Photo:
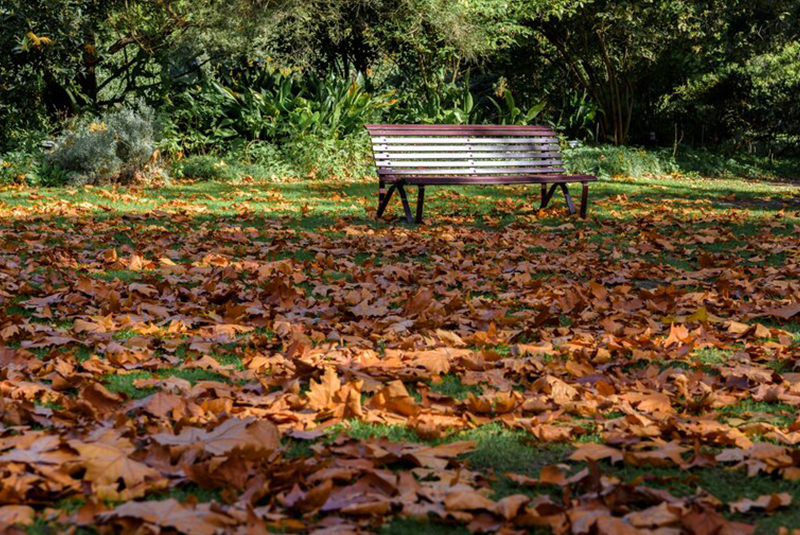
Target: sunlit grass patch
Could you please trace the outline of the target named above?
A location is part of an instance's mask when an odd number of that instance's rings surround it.
[[[225,376],[215,371],[201,368],[167,368],[158,370],[156,373],[159,378],[175,377],[189,381],[193,385],[202,381],[216,381],[226,383],[230,381]]]
[[[793,338],[795,343],[800,343],[800,321],[778,321],[766,319],[760,319],[759,321],[764,327],[779,329],[788,332]]]
[[[484,391],[479,385],[465,385],[457,375],[453,374],[442,375],[439,381],[430,381],[430,387],[431,391],[440,394],[451,397],[457,400],[462,400],[467,398],[470,393],[474,395],[478,396]]]
[[[690,358],[705,366],[715,366],[722,365],[729,361],[733,354],[733,351],[726,350],[722,350],[715,348],[704,348],[702,349],[696,350],[691,353]]]
[[[165,379],[171,377],[175,377],[186,380],[192,385],[202,381],[210,381],[229,382],[226,377],[214,371],[198,368],[163,368],[153,372],[139,371],[124,373],[110,373],[103,376],[103,383],[109,391],[123,393],[131,399],[141,399],[156,392],[158,388],[139,388],[134,385],[135,381],[150,379]]]
[[[798,417],[798,412],[796,407],[782,402],[773,402],[757,401],[750,398],[745,398],[735,404],[721,407],[718,409],[718,413],[729,422],[734,419],[742,420],[742,423],[746,423],[758,421],[762,421],[781,426],[787,426],[793,423]]]
[[[398,425],[370,424],[357,420],[351,420],[343,429],[345,433],[349,436],[363,440],[382,438],[386,438],[394,442],[425,442],[414,429]]]
[[[116,280],[124,282],[130,282],[139,281],[143,279],[145,272],[141,271],[119,270],[106,270],[104,271],[97,271],[89,274],[90,277],[110,282]]]
[[[103,382],[108,391],[125,394],[128,398],[135,399],[141,399],[150,395],[156,392],[156,388],[139,388],[133,385],[135,381],[150,379],[153,377],[150,373],[140,371],[138,372],[107,374],[103,378]]]
[[[122,329],[114,332],[113,337],[115,340],[127,340],[136,336],[139,336],[137,332],[131,329]]]
[[[231,354],[220,355],[218,354],[212,354],[211,357],[224,366],[232,366],[238,371],[242,371],[246,369],[241,357],[237,355]]]
[[[512,431],[497,424],[490,424],[456,434],[457,440],[474,440],[478,443],[476,449],[463,456],[471,469],[499,473],[510,472],[534,476],[545,466],[565,460],[572,448],[568,444],[558,443],[546,443],[538,442],[532,435],[519,431]]]

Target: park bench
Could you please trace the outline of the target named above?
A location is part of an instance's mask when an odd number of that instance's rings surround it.
[[[566,174],[557,138],[551,127],[543,126],[468,125],[365,125],[370,134],[379,181],[379,199],[377,217],[381,218],[395,190],[399,193],[408,223],[414,222],[405,189],[405,185],[418,187],[416,223],[421,223],[423,212],[425,185],[488,185],[541,184],[541,209],[546,207],[558,187],[563,192],[570,215],[577,211],[566,184],[581,183],[583,188],[580,215],[586,217],[589,182],[597,180],[595,176]]]

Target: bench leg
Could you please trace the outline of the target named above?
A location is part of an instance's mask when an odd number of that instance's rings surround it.
[[[589,184],[584,182],[582,185],[582,195],[580,211],[580,218],[585,219],[587,214],[588,198]]]
[[[416,221],[415,219],[416,224],[422,224],[422,218],[424,206],[425,185],[419,185],[418,188],[417,204],[416,211]]]
[[[396,188],[396,185],[392,184],[389,189],[385,194],[379,196],[380,201],[376,217],[379,218],[382,216]]]
[[[553,184],[550,188],[548,192],[547,185],[543,183],[541,186],[541,190],[542,194],[541,200],[540,209],[546,208],[553,195],[555,191],[559,184]]]
[[[575,205],[569,193],[567,185],[563,183],[559,184],[559,185],[565,197],[566,202],[568,207],[569,213],[571,215],[576,213]]]
[[[406,193],[403,184],[398,184],[397,189],[400,196],[403,206],[407,223],[412,224],[414,221],[411,211]]]
[[[379,210],[383,200],[386,193],[385,184],[384,180],[379,180],[379,201],[378,206]]]

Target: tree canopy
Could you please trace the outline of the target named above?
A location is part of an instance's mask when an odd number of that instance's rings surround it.
[[[212,88],[213,82],[230,82],[255,65],[287,70],[297,78],[334,76],[353,80],[360,75],[370,93],[393,92],[397,103],[385,120],[444,121],[508,121],[497,108],[527,110],[544,102],[540,119],[549,121],[570,137],[590,137],[614,143],[693,143],[787,151],[793,146],[800,129],[797,99],[800,46],[795,22],[800,14],[800,4],[793,1],[650,0],[645,2],[597,0],[238,0],[223,3],[206,0],[66,0],[10,0],[0,7],[0,114],[10,129],[2,138],[8,143],[13,128],[45,127],[57,119],[143,97],[160,108],[181,101],[199,84]]]

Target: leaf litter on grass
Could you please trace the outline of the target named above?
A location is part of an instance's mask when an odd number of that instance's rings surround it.
[[[589,223],[524,217],[502,226],[461,227],[452,215],[437,226],[409,229],[343,219],[331,229],[302,230],[287,219],[262,219],[252,211],[209,217],[205,207],[179,198],[150,211],[118,212],[52,199],[28,206],[0,207],[0,420],[0,526],[76,526],[101,532],[262,533],[276,530],[331,534],[380,531],[395,522],[428,522],[486,533],[513,533],[539,529],[559,534],[753,534],[761,520],[791,509],[799,493],[774,492],[723,500],[693,475],[704,470],[734,470],[746,478],[769,478],[779,484],[800,481],[800,374],[795,326],[800,316],[800,252],[795,221],[777,212],[756,236],[734,236],[730,229],[747,218],[741,211],[706,211],[699,220],[697,205],[639,205],[636,219],[612,215]],[[210,501],[167,499],[188,487],[212,492]],[[673,475],[623,478],[624,470],[649,470]],[[694,489],[689,494],[658,483],[671,478]],[[768,251],[781,251],[781,266],[760,261]],[[497,428],[515,434],[498,440],[479,432]],[[624,246],[604,237],[627,236]]]

